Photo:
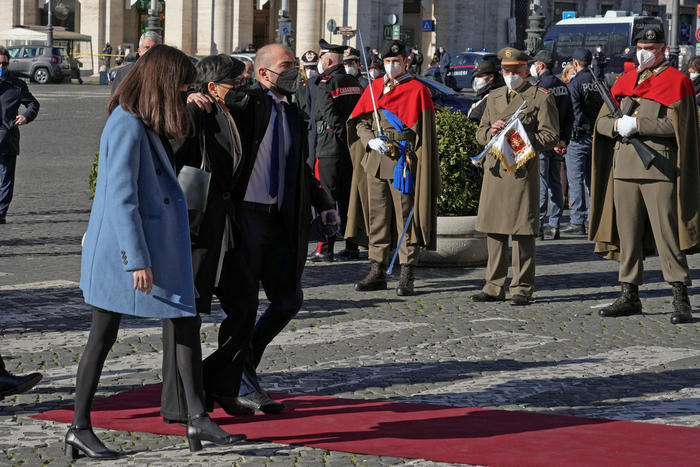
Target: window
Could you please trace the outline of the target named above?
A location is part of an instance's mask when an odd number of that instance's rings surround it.
[[[8,53],[9,51],[10,58],[17,58],[20,52],[21,48],[19,47],[15,47],[13,48],[8,48]]]
[[[22,58],[32,58],[36,56],[37,54],[37,48],[35,47],[26,47],[23,49],[23,53]]]

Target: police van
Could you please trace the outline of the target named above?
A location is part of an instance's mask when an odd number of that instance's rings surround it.
[[[622,56],[627,48],[633,48],[632,39],[635,31],[644,27],[649,24],[657,24],[664,28],[661,18],[649,16],[630,15],[625,11],[608,11],[604,16],[595,17],[568,18],[559,21],[544,35],[542,48],[552,52],[556,60],[554,73],[561,73],[562,65],[570,61],[573,51],[578,47],[588,48],[595,56],[597,47],[602,47],[602,53],[606,58],[606,73],[619,73],[623,71],[623,60]]]

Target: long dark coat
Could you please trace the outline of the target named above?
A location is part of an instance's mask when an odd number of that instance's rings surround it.
[[[292,147],[286,163],[283,203],[281,209],[282,223],[280,230],[287,232],[289,245],[293,250],[297,259],[295,280],[300,283],[308,248],[308,237],[311,220],[311,205],[322,211],[334,208],[334,202],[319,185],[306,162],[307,152],[307,143],[306,128],[297,107],[291,104],[286,110],[291,134],[293,138]],[[239,169],[234,176],[234,187],[232,197],[235,203],[243,200],[254,165],[259,147],[267,129],[271,110],[271,98],[267,94],[267,90],[258,82],[243,91],[229,91],[226,96],[226,106],[230,109],[238,126],[242,144],[242,161]]]

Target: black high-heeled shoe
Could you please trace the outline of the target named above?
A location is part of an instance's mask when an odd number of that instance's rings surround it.
[[[106,460],[111,459],[116,459],[120,457],[120,453],[119,452],[108,449],[96,436],[92,430],[92,427],[80,428],[71,425],[65,437],[65,455],[72,459],[78,459],[80,452],[91,458],[102,459]],[[87,431],[95,437],[100,445],[101,449],[94,450],[87,445],[79,436],[79,431]]]
[[[191,452],[196,452],[202,449],[201,441],[209,441],[221,445],[232,445],[246,440],[248,438],[243,434],[226,434],[222,436],[205,430],[192,424],[196,420],[205,418],[209,418],[209,414],[205,412],[194,416],[189,417],[187,428],[187,440]]]
[[[214,402],[218,403],[227,414],[233,416],[239,416],[254,415],[256,411],[240,403],[238,397],[218,395],[214,394],[206,393],[205,398],[206,410],[211,413],[214,409]]]

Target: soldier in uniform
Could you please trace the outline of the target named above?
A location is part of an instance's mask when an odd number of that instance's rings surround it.
[[[643,313],[638,293],[638,286],[643,283],[643,257],[654,250],[654,243],[659,256],[664,279],[673,287],[673,312],[670,320],[673,324],[692,322],[692,317],[687,288],[691,283],[686,254],[700,251],[700,172],[698,150],[698,124],[693,86],[688,77],[671,66],[664,58],[665,41],[663,29],[656,25],[650,25],[636,32],[634,38],[637,48],[638,68],[622,76],[610,92],[620,104],[622,118],[612,118],[607,108],[603,108],[596,123],[593,147],[593,170],[591,200],[591,214],[589,238],[596,242],[595,251],[610,259],[618,259],[622,294],[613,304],[600,310],[599,314],[607,318]],[[623,138],[636,136],[658,153],[647,170],[634,147]]]
[[[368,79],[363,75],[360,60],[360,51],[351,47],[349,47],[344,51],[343,62],[346,73],[355,77],[363,90],[364,90],[369,83]]]
[[[352,168],[347,142],[346,122],[362,93],[362,89],[354,76],[348,75],[343,67],[343,53],[348,46],[330,44],[321,38],[319,45],[321,49],[318,68],[321,73],[317,82],[317,93],[314,108],[317,134],[316,145],[317,171],[321,184],[337,203],[341,219],[341,232],[346,223]],[[322,261],[330,262],[334,260],[333,250],[335,239],[320,243],[317,250],[310,259],[315,262]],[[346,248],[338,254],[341,259],[359,259],[359,250],[357,244],[346,240]]]
[[[535,272],[535,239],[539,230],[539,158],[533,157],[511,175],[497,157],[489,152],[482,160],[484,171],[476,229],[487,234],[488,261],[486,269],[486,282],[481,292],[471,296],[475,302],[505,301],[505,284],[508,268],[508,239],[512,236],[513,253],[512,257],[513,277],[510,285],[511,305],[529,305],[534,288]],[[529,56],[516,49],[507,47],[497,52],[506,86],[491,92],[476,136],[479,143],[485,145],[505,127],[507,121],[522,103],[527,102],[519,118],[535,151],[539,153],[553,149],[560,142],[558,115],[554,96],[547,90],[533,86],[527,82]]]
[[[308,50],[301,56],[301,63],[305,73],[306,79],[302,80],[297,90],[297,102],[304,114],[307,128],[308,152],[307,162],[313,170],[316,164],[316,141],[317,135],[314,103],[316,98],[317,88],[317,78],[319,74],[317,70],[318,54],[312,50]]]
[[[540,234],[541,240],[550,239],[558,239],[560,235],[560,223],[564,205],[561,178],[561,164],[563,156],[567,150],[572,128],[571,101],[567,86],[550,71],[556,63],[551,53],[545,50],[541,50],[534,56],[534,62],[530,68],[530,74],[537,79],[536,86],[547,90],[554,95],[559,116],[559,142],[553,149],[539,154],[540,164]],[[552,206],[548,224],[544,224],[547,216],[549,200]]]
[[[475,103],[471,107],[467,115],[469,119],[479,123],[485,109],[488,95],[491,91],[500,87],[506,86],[502,76],[497,68],[495,63],[491,60],[481,60],[478,64],[473,74],[472,88],[476,93]]]
[[[348,138],[354,168],[347,229],[345,234],[357,238],[368,237],[370,269],[367,275],[354,286],[357,291],[366,291],[387,289],[386,269],[391,258],[393,238],[399,238],[405,227],[406,232],[398,252],[401,269],[397,295],[414,295],[414,266],[418,259],[419,247],[436,248],[437,197],[440,190],[440,181],[433,101],[429,89],[406,72],[407,64],[405,48],[402,42],[394,41],[383,52],[386,75],[381,79],[375,79],[364,92],[348,122]],[[375,118],[371,90],[374,94],[378,111]]]
[[[596,118],[602,106],[602,99],[595,85],[593,75],[589,67],[591,63],[592,55],[588,49],[578,48],[573,51],[573,61],[576,74],[568,84],[572,102],[574,122],[571,140],[567,150],[566,160],[570,205],[570,224],[562,232],[575,235],[584,235],[588,217],[588,210],[591,179],[591,153],[593,129]]]

